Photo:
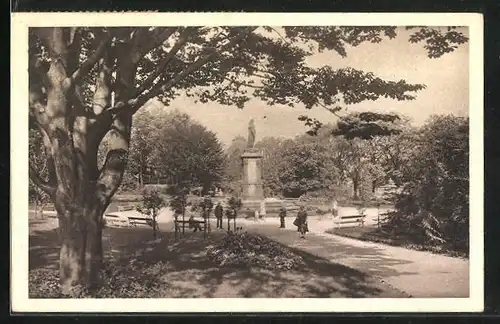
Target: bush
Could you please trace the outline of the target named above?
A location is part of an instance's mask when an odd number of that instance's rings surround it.
[[[257,267],[272,270],[287,270],[298,269],[305,266],[302,257],[294,253],[286,247],[263,236],[244,233],[228,233],[221,242],[207,251],[207,256],[219,266],[224,267],[231,266],[252,268]]]
[[[468,118],[461,118],[450,116],[437,116],[424,126],[419,135],[418,142],[411,164],[408,169],[409,174],[405,178],[410,179],[404,184],[402,192],[396,198],[396,211],[384,227],[394,232],[405,232],[418,239],[418,243],[430,246],[441,246],[445,248],[458,251],[467,252],[469,247],[469,204],[468,129]]]

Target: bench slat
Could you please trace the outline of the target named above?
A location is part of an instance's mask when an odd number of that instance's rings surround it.
[[[354,215],[352,216],[340,216],[341,219],[356,219],[365,218],[365,216]]]
[[[348,220],[344,221],[339,221],[333,222],[336,224],[348,224],[361,223],[364,221],[354,220]]]
[[[204,223],[204,221],[196,220],[191,221],[187,220],[183,221],[182,220],[178,220],[174,222],[181,223],[191,223],[189,222],[200,223],[200,224]]]

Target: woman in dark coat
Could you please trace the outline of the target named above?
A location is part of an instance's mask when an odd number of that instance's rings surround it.
[[[305,233],[308,232],[307,219],[307,213],[304,207],[305,206],[300,206],[297,216],[296,220],[294,223],[297,227],[297,231],[300,232],[301,238],[305,238]]]
[[[280,209],[279,215],[280,221],[280,228],[285,228],[285,219],[287,212],[287,211],[284,205]]]

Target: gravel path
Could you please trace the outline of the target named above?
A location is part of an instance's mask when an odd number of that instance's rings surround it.
[[[404,248],[369,242],[362,241],[324,233],[324,229],[331,228],[331,220],[324,218],[310,218],[309,223],[310,232],[305,239],[300,239],[290,220],[287,225],[288,229],[278,229],[279,221],[274,219],[245,226],[247,230],[258,232],[282,243],[302,250],[337,263],[347,266],[377,277],[397,289],[405,292],[413,297],[424,298],[438,297],[465,298],[469,297],[469,261],[465,259],[449,257],[428,252],[411,250]]]
[[[313,216],[308,218],[310,232],[305,239],[300,239],[292,223],[293,217],[287,217],[287,230],[279,229],[279,218],[269,218],[259,221],[237,219],[237,226],[243,226],[245,230],[254,231],[287,245],[326,259],[332,262],[350,267],[379,278],[389,285],[414,297],[423,298],[438,297],[465,298],[469,297],[469,261],[465,259],[449,257],[422,251],[418,251],[376,243],[361,241],[340,236],[324,233],[325,230],[332,227],[332,218],[327,216]],[[164,209],[159,218],[160,227],[172,227],[171,221],[172,213]],[[226,228],[226,220],[223,227]]]

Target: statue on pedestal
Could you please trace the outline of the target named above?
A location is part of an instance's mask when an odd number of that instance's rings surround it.
[[[260,201],[263,197],[263,189],[261,171],[261,164],[262,154],[261,150],[255,147],[255,139],[256,137],[255,124],[253,119],[251,119],[248,126],[248,137],[247,146],[241,157],[243,166],[242,185],[242,196],[245,201],[260,204]],[[250,209],[259,210],[259,205],[246,205]]]
[[[249,123],[248,130],[248,137],[247,148],[254,148],[255,142],[256,133],[254,121],[252,118]]]

